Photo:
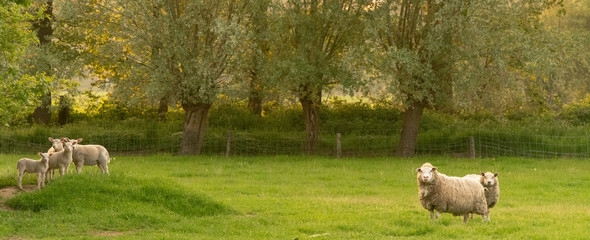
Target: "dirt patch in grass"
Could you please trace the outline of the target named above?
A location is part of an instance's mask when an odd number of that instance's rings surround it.
[[[0,209],[11,211],[15,210],[5,205],[5,203],[7,200],[12,198],[22,191],[16,186],[8,186],[10,187],[1,188],[0,191]],[[23,188],[25,192],[32,192],[36,190],[37,190],[37,185],[23,185]]]
[[[123,232],[111,231],[103,231],[97,232],[99,231],[94,231],[89,233],[91,234],[89,235],[98,236],[112,237],[124,235],[132,233],[132,231]]]

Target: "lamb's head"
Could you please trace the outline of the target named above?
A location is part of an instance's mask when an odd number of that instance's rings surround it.
[[[480,180],[481,184],[485,187],[489,187],[493,186],[497,184],[497,179],[498,173],[493,173],[489,172],[483,173],[485,172],[481,172],[481,176],[482,176]]]
[[[429,163],[426,163],[422,165],[422,167],[416,169],[417,173],[418,171],[417,177],[419,182],[426,183],[432,183],[436,180],[438,172],[437,171],[438,168],[433,166]]]
[[[78,143],[79,143],[84,139],[80,138],[76,140],[71,140],[67,138],[66,139],[67,141],[72,143],[73,148],[74,148],[75,150],[78,145]]]
[[[53,155],[54,154],[44,153],[39,152],[38,155],[41,156],[41,162],[48,162],[49,158],[49,156]]]
[[[74,144],[70,141],[67,141],[63,142],[63,147],[65,152],[67,152],[72,151],[74,147],[73,146]]]
[[[58,139],[54,139],[50,137],[48,138],[52,145],[53,149],[57,152],[62,151],[63,149],[62,142],[63,144],[64,138]]]

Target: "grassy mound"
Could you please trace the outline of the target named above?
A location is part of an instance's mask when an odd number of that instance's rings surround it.
[[[102,229],[135,229],[147,227],[155,227],[194,218],[224,214],[229,214],[235,211],[210,199],[202,194],[183,190],[172,181],[157,179],[137,179],[118,174],[105,175],[99,174],[71,174],[58,178],[46,186],[43,190],[30,193],[22,193],[7,201],[6,205],[16,210],[26,211],[31,215],[43,218],[53,215],[51,222],[58,216],[58,222],[81,222],[90,229],[98,226]]]

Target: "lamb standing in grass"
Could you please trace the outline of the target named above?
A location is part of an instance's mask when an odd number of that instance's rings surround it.
[[[82,168],[84,165],[88,166],[97,165],[103,174],[104,173],[109,174],[108,167],[108,163],[110,163],[110,159],[109,154],[105,147],[98,145],[77,145],[84,139],[80,138],[76,140],[71,141],[78,146],[74,150],[73,157],[73,161],[76,167],[78,173],[81,173]],[[66,138],[66,142],[70,140]]]
[[[62,145],[63,145],[63,151],[53,153],[49,158],[49,167],[47,171],[49,175],[48,179],[53,179],[54,175],[54,169],[59,169],[60,175],[64,176],[63,175],[69,172],[69,166],[73,160],[72,158],[74,146],[75,148],[75,143],[64,141]]]
[[[469,213],[475,213],[482,215],[484,222],[489,220],[488,216],[489,212],[487,207],[485,195],[483,186],[476,181],[471,179],[454,177],[450,177],[438,172],[438,168],[433,166],[429,163],[425,163],[421,167],[416,169],[419,189],[419,198],[422,205],[426,210],[430,211],[431,220],[434,220],[434,215],[436,210],[436,219],[438,220],[441,212],[446,212],[451,213],[455,216],[463,216],[463,221],[467,222]]]
[[[486,172],[487,173],[481,172],[480,175],[472,174],[464,176],[465,178],[469,178],[473,179],[477,181],[484,187],[488,209],[488,211],[496,205],[499,199],[499,195],[500,191],[499,186],[499,181],[497,177],[500,174],[496,173]],[[471,217],[473,218],[473,214]],[[489,214],[488,217],[489,219]]]
[[[39,160],[35,160],[27,158],[23,158],[17,161],[17,168],[19,172],[18,179],[18,188],[23,190],[22,183],[22,178],[25,173],[36,173],[37,177],[38,189],[44,188],[45,184],[45,179],[47,171],[49,167],[48,165],[49,157],[53,154],[43,153],[39,152],[38,154],[42,158]]]

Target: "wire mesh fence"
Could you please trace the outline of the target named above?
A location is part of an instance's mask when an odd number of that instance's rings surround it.
[[[557,136],[479,131],[459,136],[450,136],[426,134],[419,136],[416,151],[416,155],[434,155],[456,157],[493,157],[506,156],[536,158],[590,158],[590,136]],[[293,155],[305,155],[306,136],[304,132],[284,132],[219,131],[211,130],[206,133],[202,154],[211,155],[244,156]],[[394,156],[399,139],[399,130],[389,129],[358,131],[340,134],[336,132],[321,132],[313,155],[340,157],[363,157]],[[140,133],[134,130],[127,131],[120,131],[116,134],[104,135],[97,134],[84,140],[82,144],[99,144],[105,146],[113,156],[122,155],[141,155],[165,153],[172,154],[179,154],[182,140],[182,132],[162,134],[156,130],[149,129]],[[34,136],[22,137],[12,137],[0,135],[0,153],[9,153],[30,154],[47,151],[51,146],[47,136],[59,137],[48,132],[33,132]]]

